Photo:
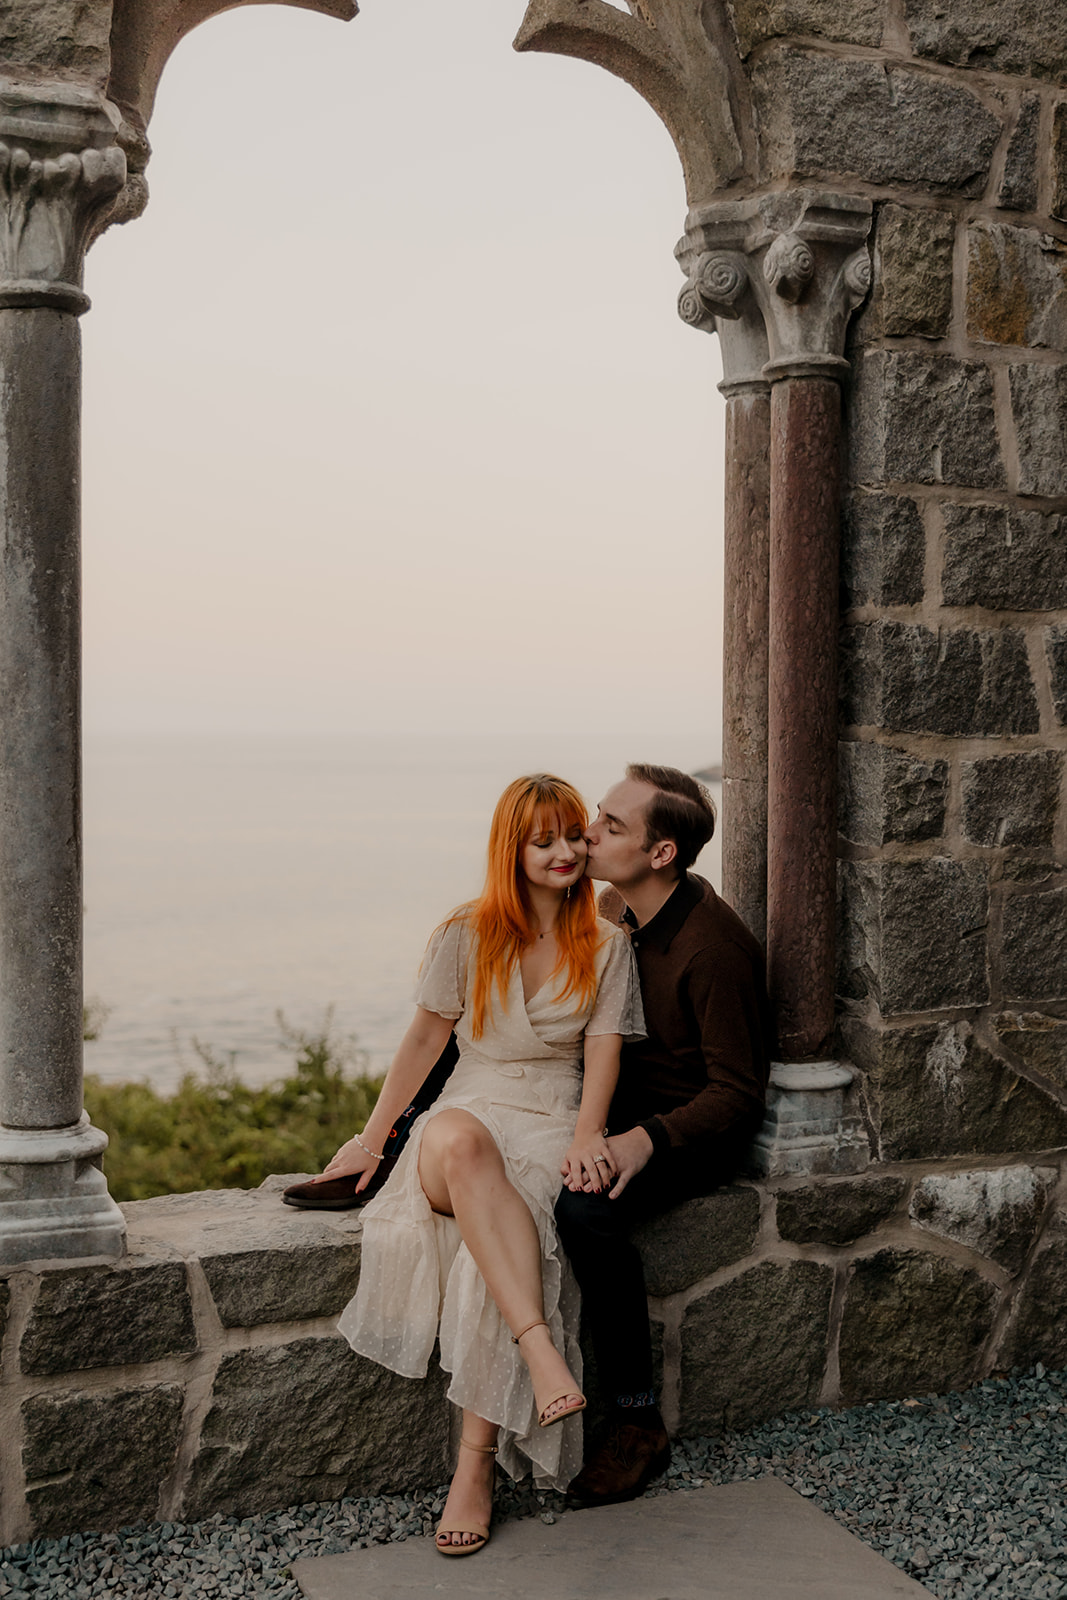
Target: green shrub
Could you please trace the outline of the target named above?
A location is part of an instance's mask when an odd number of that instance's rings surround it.
[[[104,1083],[90,1074],[85,1079],[85,1104],[93,1123],[107,1133],[111,1142],[103,1160],[112,1197],[120,1201],[212,1188],[254,1188],[272,1173],[318,1172],[346,1139],[363,1128],[377,1098],[382,1081],[346,1073],[354,1053],[332,1037],[329,1013],[320,1031],[308,1033],[288,1027],[279,1012],[278,1022],[286,1043],[297,1050],[293,1073],[283,1080],[255,1089],[239,1080],[232,1057],[226,1061],[194,1039],[193,1046],[204,1070],[185,1072],[175,1093],[164,1096],[146,1082]]]

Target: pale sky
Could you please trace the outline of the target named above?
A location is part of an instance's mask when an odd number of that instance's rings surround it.
[[[683,327],[674,308],[682,279],[672,255],[687,209],[680,167],[666,130],[632,89],[587,63],[511,51],[523,0],[366,0],[349,25],[281,5],[233,11],[192,32],[166,67],[152,125],[151,202],[143,219],[105,235],[88,257],[85,338],[85,702],[88,733],[152,730],[231,733],[599,730],[694,765],[720,752],[723,419],[717,341]]]

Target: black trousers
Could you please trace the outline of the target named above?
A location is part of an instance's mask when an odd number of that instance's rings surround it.
[[[688,1152],[671,1151],[654,1154],[644,1169],[632,1179],[618,1198],[562,1190],[555,1208],[559,1235],[581,1288],[583,1321],[591,1338],[601,1393],[610,1405],[619,1397],[639,1396],[653,1389],[652,1347],[643,1264],[630,1234],[637,1225],[699,1195],[710,1192],[733,1178],[744,1156],[747,1141],[733,1141],[695,1156]]]

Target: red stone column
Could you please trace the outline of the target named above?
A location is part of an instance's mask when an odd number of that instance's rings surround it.
[[[840,505],[841,395],[837,380],[821,376],[787,376],[774,383],[771,395],[770,456],[770,646],[768,716],[768,876],[767,931],[769,982],[778,1022],[781,1059],[788,1062],[814,1061],[826,1053],[834,1026],[835,949],[838,560]]]
[[[721,386],[727,397],[724,588],[722,892],[762,944],[766,940],[767,908],[768,565],[770,477],[770,395],[767,383],[725,383]]]

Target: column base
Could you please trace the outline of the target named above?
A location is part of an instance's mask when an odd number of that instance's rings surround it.
[[[79,1123],[66,1128],[42,1130],[14,1129],[0,1126],[0,1267],[16,1266],[31,1261],[119,1258],[125,1251],[126,1223],[122,1213],[110,1195],[99,1161],[108,1142],[107,1135],[93,1126],[84,1112]]]
[[[848,1092],[857,1074],[849,1064],[826,1061],[815,1063],[772,1063],[766,1117],[752,1148],[752,1163],[759,1176],[775,1177],[793,1175],[847,1175],[863,1171],[870,1162],[869,1142],[861,1117],[847,1106]]]

